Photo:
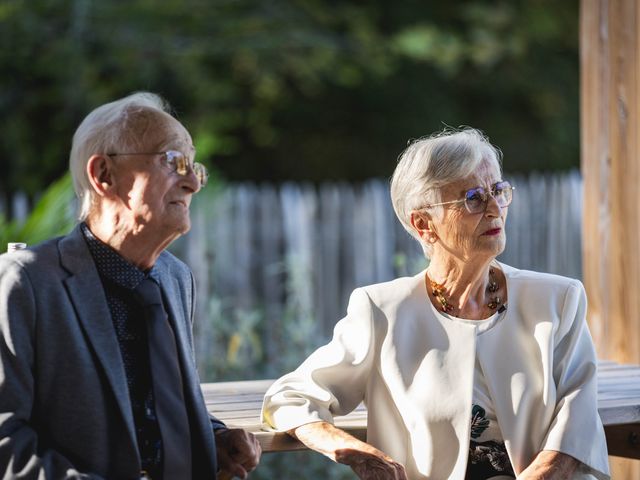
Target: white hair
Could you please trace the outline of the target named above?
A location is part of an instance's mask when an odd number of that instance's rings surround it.
[[[430,255],[430,245],[423,244],[421,239],[411,223],[411,212],[432,203],[437,203],[440,199],[440,189],[447,184],[466,178],[476,170],[483,161],[489,161],[501,172],[502,152],[490,143],[487,137],[479,130],[468,127],[460,129],[448,128],[432,135],[418,139],[409,144],[399,157],[398,164],[391,178],[390,192],[394,211],[405,229],[422,244],[426,254]]]
[[[79,201],[79,221],[85,220],[90,212],[94,196],[94,192],[87,175],[86,168],[89,159],[95,154],[117,153],[130,148],[134,148],[145,140],[140,137],[132,127],[132,122],[136,121],[137,114],[154,110],[166,113],[171,113],[170,105],[158,95],[147,92],[136,92],[124,98],[103,105],[95,109],[85,117],[77,129],[73,137],[69,165],[75,191]]]

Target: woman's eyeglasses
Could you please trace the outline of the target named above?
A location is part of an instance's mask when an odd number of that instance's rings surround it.
[[[488,204],[489,197],[493,197],[498,205],[502,208],[509,206],[512,201],[514,187],[507,181],[502,181],[494,184],[488,193],[484,187],[476,187],[467,191],[463,199],[451,201],[432,204],[423,207],[426,209],[438,206],[463,203],[469,213],[475,214],[485,212]]]
[[[170,150],[165,152],[128,153],[109,153],[108,156],[124,156],[163,155],[165,164],[174,172],[175,172],[182,176],[186,176],[192,169],[200,184],[200,188],[204,187],[207,183],[209,175],[205,166],[199,162],[195,162],[191,165],[186,155],[178,151]]]

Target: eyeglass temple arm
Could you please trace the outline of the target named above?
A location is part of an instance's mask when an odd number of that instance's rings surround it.
[[[425,209],[431,208],[437,206],[445,205],[449,204],[462,203],[466,201],[466,199],[460,199],[458,200],[457,200],[426,205],[426,206],[422,208]],[[517,188],[516,187],[511,185],[510,184],[509,189],[513,191]],[[486,194],[484,195],[492,196],[494,196],[490,194]]]
[[[466,199],[461,199],[457,200],[445,202],[444,202],[426,205],[426,206],[422,208],[426,209],[438,206],[445,205],[449,204],[462,203],[466,201]]]

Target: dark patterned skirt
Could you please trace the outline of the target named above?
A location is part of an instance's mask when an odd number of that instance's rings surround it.
[[[504,444],[494,441],[480,442],[470,441],[469,456],[465,480],[487,480],[499,476],[505,476],[515,478],[514,472]]]

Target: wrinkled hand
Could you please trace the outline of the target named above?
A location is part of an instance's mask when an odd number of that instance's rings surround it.
[[[218,478],[229,478],[238,477],[242,479],[246,479],[249,472],[253,471],[259,463],[261,452],[261,447],[254,435],[241,429],[220,429],[215,432],[217,455],[220,472]]]
[[[369,452],[348,448],[335,451],[335,458],[337,462],[350,466],[361,480],[407,480],[407,476],[403,465],[395,461],[380,451],[374,452]]]
[[[576,459],[567,454],[555,451],[544,450],[539,453],[531,464],[522,472],[517,476],[517,480],[562,480],[572,478],[581,463]]]

